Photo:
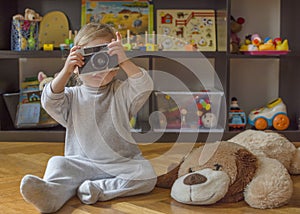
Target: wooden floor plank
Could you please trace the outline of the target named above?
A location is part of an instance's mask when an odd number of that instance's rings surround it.
[[[265,214],[300,213],[300,176],[292,176],[294,183],[294,193],[288,205],[277,209],[261,210],[251,208],[243,201],[236,203],[219,203],[209,206],[194,206],[182,204],[177,202],[170,197],[170,190],[166,189],[156,188],[149,194],[120,198],[105,202],[99,202],[93,205],[86,205],[81,203],[77,197],[70,199],[62,209],[56,212],[60,214],[70,213],[75,214],[84,214],[103,213],[108,214],[147,213],[145,214],[178,213],[190,214],[197,213],[213,214],[236,213],[261,213]],[[42,177],[48,160],[51,156],[58,155],[63,155],[64,143],[54,143],[6,142],[0,142],[0,214],[33,214],[40,213],[31,205],[24,201],[19,191],[20,181],[25,174],[33,174]],[[182,149],[186,149],[188,144],[183,144],[175,148],[173,143],[158,143],[150,145],[148,144],[139,145],[143,152],[144,156],[150,160],[154,166],[155,170],[161,172],[167,169],[170,164],[180,162]],[[163,162],[159,159],[160,155],[165,157]],[[202,145],[196,144],[191,147]],[[300,146],[297,142],[295,145]],[[172,153],[168,154],[171,149]]]

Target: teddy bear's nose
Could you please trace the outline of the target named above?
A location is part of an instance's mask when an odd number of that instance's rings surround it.
[[[194,185],[204,183],[207,181],[207,178],[204,176],[200,174],[196,173],[192,174],[186,177],[183,182],[185,183],[183,184],[190,185]]]

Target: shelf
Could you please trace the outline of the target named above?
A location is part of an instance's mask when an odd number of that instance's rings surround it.
[[[14,59],[23,58],[58,58],[63,57],[62,54],[62,52],[58,50],[50,51],[16,51],[4,50],[0,50],[0,59],[7,59],[16,58]]]
[[[195,140],[198,142],[205,142],[210,135],[210,138],[218,140],[227,140],[233,137],[241,131],[217,131],[215,132],[206,133],[202,132],[172,132],[167,133],[165,132],[156,132],[152,131],[146,132],[133,132],[132,134],[136,142],[194,142]],[[14,130],[12,131],[0,131],[0,142],[64,142],[65,138],[65,130],[57,130],[49,132],[49,130]],[[282,134],[286,137],[293,142],[299,142],[300,130],[287,130],[285,131],[277,131],[277,133]]]
[[[181,51],[142,51],[134,50],[132,51],[127,51],[127,53],[128,57],[132,58],[133,57],[155,57],[176,58],[197,58],[206,57],[210,58],[215,57],[226,54],[225,52],[213,52]],[[59,50],[49,51],[16,51],[4,50],[0,50],[0,59],[23,58],[57,58],[64,57],[67,55],[62,53],[63,52]]]
[[[276,58],[287,57],[291,55],[291,53],[284,55],[255,55],[239,54],[228,54],[228,57],[231,58],[245,58],[247,59],[252,58],[250,59],[257,58]]]
[[[174,132],[172,133],[217,133],[224,132],[224,129],[220,128],[213,128],[209,129],[201,128],[197,129],[187,128],[184,128],[180,129],[155,129],[152,131],[161,133],[163,132],[170,133]]]
[[[201,57],[212,58],[227,54],[225,53],[227,52],[208,52],[188,51],[139,51],[133,50],[135,51],[128,51],[127,53],[128,57],[138,57],[143,56],[141,57],[150,56],[155,57],[174,58],[203,58]]]

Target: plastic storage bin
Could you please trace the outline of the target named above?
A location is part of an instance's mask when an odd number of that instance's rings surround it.
[[[184,131],[187,132],[199,132],[222,131],[224,130],[224,128],[219,120],[219,117],[222,97],[224,96],[224,93],[220,91],[202,91],[200,92],[155,92],[156,104],[156,110],[159,112],[155,114],[154,119],[154,131],[163,132],[161,131],[174,132]]]
[[[7,108],[14,125],[16,129],[25,128],[40,128],[53,127],[58,125],[58,123],[46,113],[46,111],[41,107],[40,100],[40,91],[33,91],[35,92],[17,93],[10,93],[2,94]],[[28,102],[24,103],[20,103],[20,96],[24,97],[28,97]]]

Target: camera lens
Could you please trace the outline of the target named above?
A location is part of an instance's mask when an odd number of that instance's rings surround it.
[[[109,62],[109,57],[107,53],[105,52],[100,52],[96,53],[92,56],[91,61],[92,65],[95,70],[99,71],[107,69]]]

